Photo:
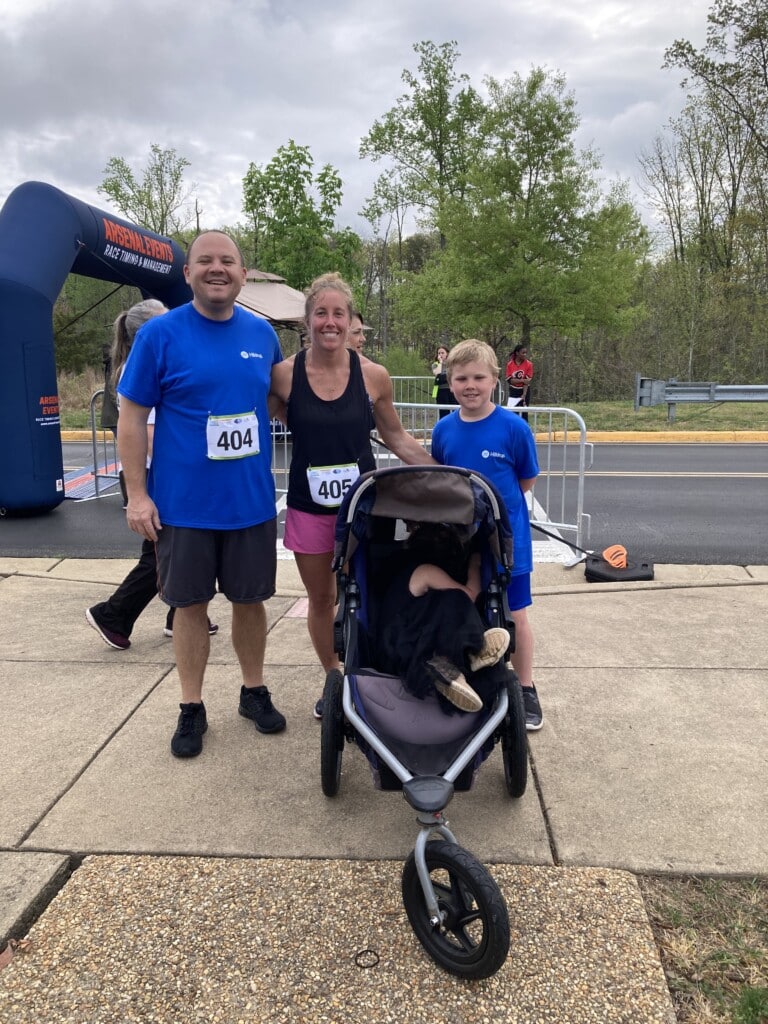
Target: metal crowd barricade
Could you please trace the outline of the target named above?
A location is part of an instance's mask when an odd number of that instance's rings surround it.
[[[573,410],[562,407],[531,406],[517,409],[518,414],[525,414],[536,441],[540,472],[532,493],[534,500],[531,522],[549,531],[567,535],[563,539],[585,548],[590,534],[590,515],[584,511],[585,472],[592,466],[593,447],[586,439],[586,427],[582,418]],[[454,413],[456,406],[439,406],[432,402],[411,402],[395,401],[395,407],[405,429],[430,450],[432,431],[441,410]],[[96,423],[96,405],[104,391],[97,391],[91,399],[91,423],[96,495],[100,495],[99,480],[118,480],[118,459],[115,438],[108,439],[106,430],[99,441]],[[291,453],[291,435],[278,420],[271,423],[272,445],[272,466],[277,495],[282,498],[287,492]],[[377,468],[398,462],[397,458],[381,444],[373,444]],[[433,378],[394,378],[392,381],[431,382]],[[397,384],[395,395],[416,391]]]
[[[571,540],[580,547],[584,547],[589,537],[590,517],[584,510],[584,487],[586,470],[591,467],[593,450],[586,438],[586,427],[582,418],[575,411],[561,407],[531,406],[515,410],[527,416],[529,425],[536,439],[537,451],[541,471],[532,491],[534,513],[530,522],[552,532],[569,534],[565,541]],[[440,410],[455,411],[455,406],[396,402],[395,407],[406,430],[430,449],[432,432]],[[381,445],[374,445],[377,467],[397,462],[396,457]]]
[[[106,480],[113,481],[107,486],[111,489],[119,478],[119,462],[115,432],[97,427],[97,406],[100,410],[99,402],[103,400],[104,388],[94,392],[91,398],[89,413],[90,417],[92,450],[93,456],[93,470],[95,493],[97,498],[101,496],[101,481]]]
[[[396,404],[403,403],[425,403],[431,401],[435,382],[433,377],[416,377],[392,376],[393,400]],[[501,380],[498,381],[494,398],[498,405],[504,400],[504,392]]]
[[[106,480],[119,481],[119,460],[115,435],[97,426],[97,415],[100,410],[99,402],[103,399],[104,389],[100,389],[93,394],[90,401],[90,418],[93,471],[96,498],[101,496],[102,487],[100,482]],[[272,446],[272,465],[276,488],[278,495],[287,494],[288,474],[290,463],[290,435],[285,427],[277,420],[271,422]],[[108,484],[110,490],[114,484]]]

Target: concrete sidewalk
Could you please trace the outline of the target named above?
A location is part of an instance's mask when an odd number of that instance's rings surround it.
[[[366,1021],[674,1021],[671,1004],[633,872],[765,875],[768,868],[768,809],[765,740],[768,724],[768,568],[658,566],[652,584],[586,584],[582,567],[537,564],[534,576],[537,683],[545,714],[545,728],[530,737],[531,779],[523,800],[508,799],[498,750],[483,764],[475,790],[455,797],[448,816],[459,841],[490,867],[507,899],[513,931],[511,955],[494,979],[470,985],[443,973],[426,957],[408,925],[400,897],[400,871],[417,835],[413,814],[399,794],[374,791],[367,763],[353,746],[345,750],[341,791],[333,801],[319,787],[319,725],[310,714],[323,682],[306,631],[301,584],[291,560],[280,560],[278,594],[269,604],[268,685],[290,725],[284,734],[263,737],[237,713],[239,674],[231,646],[229,606],[219,597],[211,607],[221,633],[214,639],[205,695],[210,725],[202,757],[189,762],[173,760],[168,749],[179,699],[172,645],[162,634],[164,608],[155,602],[138,623],[129,652],[110,650],[85,623],[84,609],[109,594],[133,561],[0,557],[0,647],[5,699],[0,724],[0,937],[28,935],[29,945],[0,974],[0,1021]],[[368,947],[380,957],[375,968],[362,970],[354,957]]]

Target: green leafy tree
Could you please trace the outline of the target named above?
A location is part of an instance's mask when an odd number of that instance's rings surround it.
[[[715,3],[708,17],[707,43],[700,52],[686,41],[678,41],[666,52],[666,66],[684,68],[687,99],[681,115],[671,120],[664,138],[656,138],[653,151],[640,157],[646,188],[660,217],[662,248],[653,272],[654,284],[645,297],[650,322],[638,334],[645,342],[645,352],[657,347],[664,356],[666,375],[698,380],[711,379],[726,382],[764,380],[767,364],[763,336],[766,310],[765,281],[768,270],[768,196],[764,182],[768,118],[765,90],[768,3],[755,0],[743,3]]]
[[[595,177],[597,163],[592,153],[577,153],[573,139],[579,123],[573,97],[566,92],[564,77],[535,68],[526,80],[517,75],[504,83],[488,79],[489,100],[483,129],[485,144],[469,171],[464,194],[447,202],[440,221],[448,246],[425,273],[412,278],[397,294],[400,314],[423,328],[428,321],[454,333],[482,333],[490,339],[518,331],[523,342],[530,345],[534,332],[572,334],[599,325],[623,330],[633,289],[635,267],[645,250],[645,239],[635,211],[620,189],[601,203]]]
[[[479,130],[483,112],[483,103],[465,75],[456,73],[456,64],[460,55],[455,41],[440,44],[424,40],[413,47],[419,58],[418,74],[405,69],[401,76],[410,91],[399,98],[393,108],[375,123],[360,145],[360,157],[389,161],[390,167],[377,181],[374,195],[383,210],[391,210],[411,206],[417,209],[428,225],[439,224],[446,201],[462,197],[466,186],[468,173],[480,144]]]
[[[316,175],[309,147],[298,145],[290,139],[265,166],[251,164],[243,182],[244,210],[249,219],[254,265],[285,277],[293,287],[305,288],[318,274],[335,269],[346,277],[352,277],[356,266],[355,257],[360,248],[360,238],[349,229],[336,229],[335,218],[342,199],[342,181],[337,171],[327,163]]]
[[[153,143],[150,148],[150,155],[143,172],[134,172],[123,157],[114,157],[109,160],[103,172],[105,176],[97,191],[107,196],[126,217],[139,225],[164,236],[179,239],[197,216],[198,229],[200,212],[196,202],[193,214],[189,201],[197,185],[186,186],[184,179],[185,170],[190,166],[189,161],[172,148],[164,149]]]
[[[677,40],[665,53],[665,66],[682,68],[689,75],[683,86],[696,85],[716,97],[733,118],[747,127],[764,157],[768,156],[768,0],[716,0],[709,11],[707,39],[704,47],[698,51],[688,40]]]

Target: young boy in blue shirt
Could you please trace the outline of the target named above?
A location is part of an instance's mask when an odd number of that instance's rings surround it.
[[[494,351],[487,343],[472,339],[452,347],[444,366],[450,386],[459,405],[458,410],[438,421],[433,430],[431,454],[441,464],[459,466],[480,472],[494,483],[505,502],[513,531],[514,545],[514,565],[508,591],[509,605],[515,628],[515,650],[511,660],[522,686],[526,712],[526,728],[530,731],[541,729],[543,717],[533,680],[533,635],[526,611],[531,604],[532,543],[528,509],[525,494],[532,488],[539,471],[534,438],[526,422],[517,414],[494,403],[492,397],[496,389],[500,370]]]

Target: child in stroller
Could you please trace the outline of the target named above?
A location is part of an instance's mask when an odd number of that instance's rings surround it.
[[[522,693],[515,673],[502,661],[512,626],[505,604],[506,584],[511,564],[512,540],[505,508],[492,484],[475,471],[445,466],[406,466],[366,473],[350,488],[338,514],[334,562],[340,596],[334,641],[345,671],[331,670],[325,683],[321,738],[321,786],[327,797],[339,793],[344,743],[354,743],[367,756],[377,789],[399,789],[416,814],[420,829],[415,848],[403,868],[402,894],[409,921],[428,954],[444,969],[466,978],[486,978],[501,967],[509,948],[509,920],[503,897],[489,872],[454,838],[442,813],[457,790],[470,790],[479,766],[501,742],[506,789],[513,798],[523,796],[527,780],[527,748]],[[444,696],[466,672],[465,687],[483,704],[476,713],[462,714]],[[428,554],[426,576],[440,569],[445,590],[436,589],[417,574]],[[440,607],[446,598],[457,603],[449,618]],[[424,612],[416,616],[411,609],[421,601]],[[479,575],[480,597],[473,601]],[[397,604],[399,592],[409,607]]]
[[[476,712],[491,705],[499,689],[505,684],[508,670],[502,659],[510,644],[510,631],[502,627],[487,628],[475,604],[481,592],[480,550],[464,543],[462,528],[449,523],[405,523],[409,534],[404,544],[402,566],[384,595],[381,611],[381,632],[378,641],[378,666],[382,671],[399,676],[408,692],[422,699],[436,688],[443,710],[451,712],[458,708],[466,712]]]

